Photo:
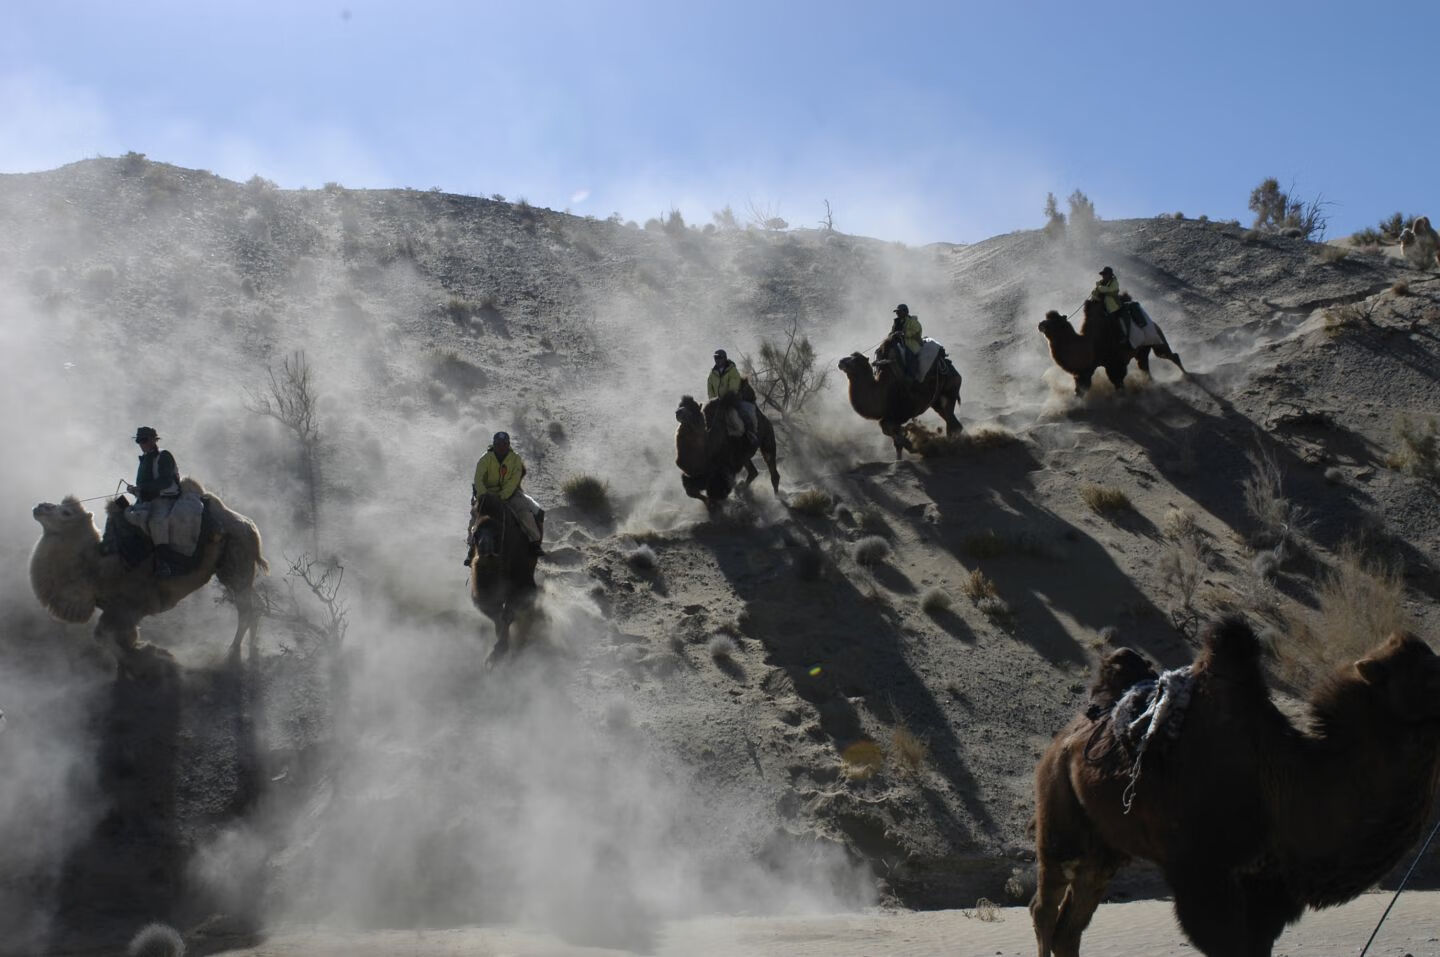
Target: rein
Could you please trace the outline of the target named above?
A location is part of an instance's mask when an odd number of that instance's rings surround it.
[[[122,488],[128,484],[124,479],[118,481],[115,491],[107,495],[100,495],[88,498],[78,499],[77,501],[82,504],[103,499],[113,499],[118,498]]]
[[[1437,820],[1436,824],[1417,854],[1409,869],[1400,882],[1395,893],[1380,918],[1361,952],[1359,957],[1364,957],[1378,934],[1381,927],[1391,911],[1416,867],[1440,829],[1440,820]]]

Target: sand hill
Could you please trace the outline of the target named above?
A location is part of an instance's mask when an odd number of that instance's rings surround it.
[[[24,947],[107,945],[151,919],[169,919],[200,938],[235,940],[296,920],[393,929],[530,921],[576,943],[644,950],[664,921],[710,914],[824,910],[884,903],[922,909],[1024,901],[1031,887],[1031,774],[1037,754],[1080,704],[1098,650],[1127,643],[1169,666],[1189,660],[1196,622],[1221,609],[1241,609],[1263,628],[1281,694],[1297,695],[1377,619],[1407,618],[1434,640],[1440,549],[1433,415],[1440,406],[1440,278],[1386,258],[1210,222],[1128,219],[1053,238],[1038,231],[916,249],[837,233],[638,228],[503,201],[408,190],[280,190],[130,157],[0,178],[0,309],[15,506],[2,524],[6,554],[1,746],[20,783],[0,804],[9,883],[0,884],[0,918],[23,929]],[[19,505],[99,494],[132,468],[127,437],[137,423],[156,425],[182,465],[259,524],[277,572],[261,651],[239,668],[223,661],[233,613],[200,597],[145,623],[143,637],[175,657],[158,678],[118,680],[84,627],[48,622],[21,571],[38,530]],[[893,463],[888,440],[848,409],[838,371],[806,411],[780,423],[781,496],[763,487],[713,515],[682,494],[674,465],[673,411],[682,393],[701,393],[712,348],[751,354],[792,326],[814,343],[825,365],[876,344],[901,300],[947,345],[962,374],[966,441]],[[529,651],[496,673],[480,667],[493,633],[465,597],[462,541],[473,462],[503,427],[533,469],[526,487],[550,508],[542,609]],[[1105,264],[1163,327],[1188,366],[1076,400],[1035,327],[1049,308],[1072,312]],[[254,409],[275,371],[302,349],[321,403],[315,510],[295,437]],[[302,555],[343,564],[344,638],[302,582],[282,571]],[[564,502],[564,482],[583,474],[609,483],[609,507],[595,514]],[[1159,893],[1155,876],[1139,868],[1115,886],[1121,896]],[[1253,482],[1269,461],[1278,486]]]

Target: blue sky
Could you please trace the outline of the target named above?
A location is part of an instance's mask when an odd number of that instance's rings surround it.
[[[1105,219],[1167,212],[1247,219],[1248,191],[1267,174],[1332,201],[1331,235],[1346,234],[1394,211],[1440,214],[1440,101],[1434,82],[1440,2],[1115,3],[585,2],[478,3],[38,2],[7,3],[0,23],[0,172],[27,171],[129,150],[241,180],[258,173],[287,186],[411,187],[515,198],[576,213],[644,219],[674,206],[696,223],[723,205],[769,207],[796,225],[815,225],[829,199],[841,230],[912,242],[971,241],[1040,224],[1044,194],[1085,190]],[[1424,72],[1424,94],[1409,92],[1404,77]]]

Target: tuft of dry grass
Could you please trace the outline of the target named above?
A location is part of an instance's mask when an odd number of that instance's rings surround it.
[[[1056,557],[1046,546],[1027,535],[1019,534],[1011,534],[1003,535],[992,529],[988,529],[982,532],[971,534],[962,539],[959,546],[962,553],[969,557],[980,560],[1011,556],[1022,556],[1035,558],[1050,559]]]
[[[1162,533],[1168,538],[1177,542],[1193,536],[1199,536],[1201,532],[1192,513],[1186,510],[1178,508],[1170,508],[1166,513],[1162,521]]]
[[[1306,618],[1292,617],[1289,622],[1289,638],[1277,651],[1285,673],[1308,683],[1340,666],[1363,656],[1392,632],[1412,630],[1413,621],[1405,609],[1405,593],[1403,580],[1397,569],[1380,561],[1367,559],[1355,543],[1347,543],[1338,550],[1335,562],[1322,577],[1318,593],[1318,611]]]
[[[846,748],[841,755],[841,770],[846,777],[855,780],[868,780],[880,771],[885,763],[885,754],[880,745],[870,739],[862,739]]]
[[[998,598],[998,591],[992,579],[979,569],[974,569],[963,585],[964,592],[968,598],[977,603],[986,598]]]
[[[967,919],[975,919],[984,922],[998,922],[1004,919],[1000,910],[989,898],[980,897],[977,901],[973,910],[967,910],[961,911]]]
[[[718,662],[732,661],[738,652],[738,647],[734,639],[729,635],[721,633],[711,637],[707,644],[707,651],[712,659]]]
[[[1399,280],[1390,287],[1391,294],[1397,297],[1403,297],[1411,295],[1411,288],[1409,282],[1404,280]]]
[[[1243,499],[1247,511],[1258,527],[1246,540],[1252,548],[1273,547],[1282,543],[1294,541],[1303,534],[1307,526],[1307,514],[1304,509],[1286,499],[1283,493],[1283,475],[1275,454],[1265,447],[1259,447],[1246,454],[1253,471],[1242,483]]]
[[[579,474],[566,479],[561,488],[565,500],[570,504],[589,514],[598,514],[607,511],[610,505],[608,484],[593,475]]]
[[[922,738],[914,734],[902,721],[893,727],[888,757],[901,773],[910,776],[918,776],[923,769],[928,757],[928,743]]]
[[[835,501],[829,493],[819,489],[807,489],[790,496],[788,503],[790,509],[803,515],[814,517],[821,517],[828,516],[835,505]]]
[[[1133,505],[1127,495],[1121,489],[1095,484],[1086,484],[1081,489],[1081,497],[1089,508],[1098,514],[1114,514],[1126,511],[1133,511]]]
[[[921,608],[926,614],[934,615],[947,610],[952,606],[953,601],[949,593],[938,586],[927,589],[922,595],[920,601]]]
[[[1323,262],[1333,264],[1344,260],[1349,255],[1349,249],[1343,246],[1327,244],[1320,249],[1320,257]]]
[[[656,552],[647,544],[641,544],[626,554],[626,562],[633,568],[640,571],[649,571],[655,569],[658,564],[658,558]]]
[[[887,540],[877,535],[872,535],[861,539],[852,545],[852,556],[857,563],[863,565],[874,565],[882,563],[891,554],[891,546]]]
[[[1440,476],[1440,443],[1440,437],[1437,433],[1437,420],[1432,417],[1413,418],[1408,415],[1401,415],[1395,420],[1394,433],[1399,445],[1398,449],[1386,457],[1386,465],[1422,478],[1435,479]]]

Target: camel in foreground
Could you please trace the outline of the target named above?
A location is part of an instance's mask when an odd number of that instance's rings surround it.
[[[873,365],[862,353],[856,352],[839,360],[838,365],[849,381],[849,399],[853,409],[864,418],[879,421],[883,434],[891,438],[898,461],[904,450],[914,450],[903,428],[907,422],[931,408],[945,420],[947,436],[959,433],[964,428],[954,413],[960,403],[961,376],[958,371],[951,375],[942,373],[943,361],[937,360],[923,380],[916,382],[892,369],[893,360],[877,359]]]
[[[1150,374],[1149,359],[1151,351],[1161,358],[1171,361],[1184,373],[1184,368],[1179,355],[1171,349],[1156,324],[1155,329],[1163,345],[1143,345],[1137,350],[1123,337],[1114,318],[1104,314],[1102,304],[1087,299],[1084,309],[1085,314],[1080,332],[1076,333],[1067,316],[1053,310],[1047,312],[1045,320],[1039,324],[1039,330],[1047,339],[1052,357],[1059,366],[1074,377],[1076,395],[1083,396],[1090,386],[1096,369],[1104,367],[1108,378],[1118,391],[1122,389],[1130,360],[1135,359],[1142,373]]]
[[[216,576],[234,602],[239,617],[230,653],[236,655],[247,632],[256,641],[261,607],[253,586],[257,570],[268,572],[257,527],[247,517],[228,509],[218,497],[204,492],[198,483],[188,478],[182,481],[182,490],[202,496],[207,514],[215,519],[220,531],[200,539],[194,569],[168,578],[156,578],[149,561],[128,567],[119,554],[101,554],[101,537],[91,515],[72,495],[59,504],[41,503],[31,512],[43,530],[31,556],[30,575],[33,593],[55,618],[72,623],[86,623],[97,608],[102,612],[94,630],[97,637],[109,636],[125,654],[138,648],[140,619],[172,609],[177,603]],[[123,523],[124,497],[107,503],[108,520]]]
[[[1117,868],[1135,856],[1156,862],[1173,889],[1177,920],[1196,948],[1210,957],[1266,957],[1276,938],[1308,908],[1333,906],[1354,898],[1385,875],[1420,837],[1440,783],[1440,656],[1416,636],[1395,634],[1363,658],[1338,670],[1310,697],[1311,730],[1298,729],[1270,702],[1254,633],[1241,619],[1231,617],[1208,628],[1202,652],[1181,684],[1171,685],[1171,672],[1159,684],[1176,689],[1171,722],[1138,749],[1132,735],[1125,686],[1153,673],[1137,654],[1125,648],[1106,658],[1092,694],[1092,707],[1058,735],[1036,767],[1038,889],[1030,906],[1041,956],[1076,957],[1083,933]]]
[[[750,443],[742,436],[730,436],[726,421],[727,406],[724,400],[711,400],[703,408],[690,396],[683,396],[675,414],[678,424],[676,434],[676,463],[682,474],[682,484],[687,494],[713,507],[727,498],[734,487],[736,475],[743,469],[747,474],[742,487],[747,488],[759,474],[752,458],[758,450],[766,463],[774,492],[778,494],[777,446],[773,426],[761,410],[756,410],[757,443]]]
[[[469,570],[469,590],[472,602],[494,625],[498,639],[487,660],[487,664],[495,664],[510,651],[510,630],[519,612],[531,607],[538,589],[534,576],[538,559],[509,507],[495,495],[479,496],[472,513],[470,540],[475,543]]]

